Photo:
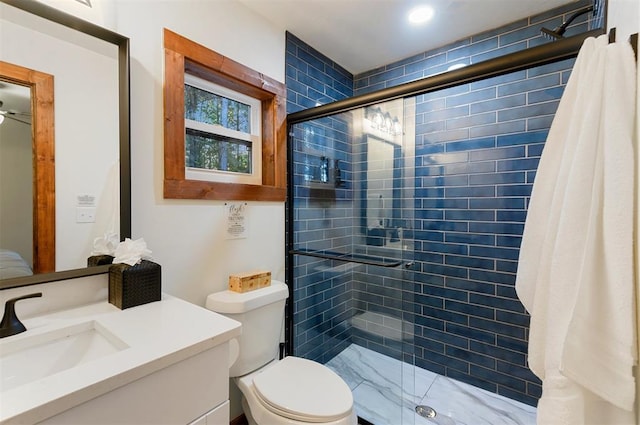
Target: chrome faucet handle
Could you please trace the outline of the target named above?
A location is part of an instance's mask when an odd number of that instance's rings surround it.
[[[43,293],[33,293],[7,300],[5,304],[4,314],[1,322],[0,323],[0,338],[11,336],[26,331],[26,328],[17,317],[15,311],[15,303],[21,300],[30,298],[41,297]]]

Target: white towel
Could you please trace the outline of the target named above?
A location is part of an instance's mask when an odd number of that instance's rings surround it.
[[[597,425],[632,425],[636,423],[632,413],[622,409],[612,407],[610,403],[596,396],[563,376],[558,376],[551,378],[547,378],[543,383],[543,390],[545,394],[539,401],[537,412],[537,423],[547,425],[582,425],[586,424]]]
[[[554,287],[550,286],[551,262],[556,254],[555,245],[565,193],[566,183],[579,138],[579,133],[584,115],[575,105],[586,104],[585,98],[592,92],[583,89],[585,72],[589,70],[596,53],[596,39],[587,39],[579,54],[560,103],[539,164],[533,189],[521,246],[516,283],[517,294],[531,316],[529,351],[529,366],[540,379],[545,379],[545,363],[547,358],[559,358],[559,352],[554,354],[553,350],[557,344],[547,344],[547,339],[567,332],[559,326],[567,327],[569,318],[557,321],[548,328],[552,333],[547,335],[548,312],[552,312],[556,315],[567,315],[565,305],[567,295],[561,297],[554,294],[565,287]]]
[[[582,412],[585,408],[583,395],[581,389],[563,377],[548,377],[543,382],[543,391],[544,395],[540,400],[538,404],[537,415],[537,424],[570,424],[577,425],[582,423],[575,420],[576,416],[575,412]]]
[[[516,288],[519,297],[531,315],[529,350],[529,367],[543,382],[543,393],[538,408],[538,424],[577,424],[602,423],[603,418],[633,418],[634,382],[632,372],[636,351],[633,294],[634,289],[632,253],[634,159],[632,141],[635,107],[635,65],[627,42],[609,45],[605,36],[586,40],[579,54],[551,128],[537,172],[521,246]],[[606,414],[597,413],[598,422],[594,422],[591,410],[596,404]]]
[[[633,133],[635,112],[636,74],[633,51],[627,42],[608,45],[605,50],[604,93],[600,122],[598,169],[593,190],[590,217],[592,221],[586,231],[585,251],[580,271],[577,300],[568,329],[561,361],[561,370],[563,374],[604,399],[625,410],[633,410],[635,385],[632,372],[636,359],[633,251],[634,165]]]

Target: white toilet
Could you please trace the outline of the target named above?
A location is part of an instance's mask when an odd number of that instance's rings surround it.
[[[231,353],[232,359],[237,354],[237,359],[230,369],[230,373],[243,394],[243,408],[249,424],[268,425],[288,424],[293,425],[325,424],[330,425],[356,425],[357,416],[353,407],[353,396],[348,386],[338,375],[322,364],[309,360],[290,356],[278,361],[278,350],[284,316],[285,301],[288,296],[288,287],[282,282],[272,281],[271,286],[243,293],[233,292],[228,290],[208,295],[206,308],[236,320],[242,324],[242,333],[237,342],[237,346],[232,344],[232,350],[237,349],[237,353]]]

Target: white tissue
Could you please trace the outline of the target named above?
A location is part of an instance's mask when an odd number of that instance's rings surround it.
[[[111,232],[106,232],[103,237],[98,237],[94,239],[93,246],[93,250],[91,253],[92,256],[99,255],[108,255],[113,256],[116,249],[119,243],[119,238],[118,234]]]
[[[126,238],[122,243],[121,241],[115,250],[115,257],[113,261],[114,264],[119,263],[123,263],[132,266],[136,265],[143,259],[152,260],[151,254],[151,250],[148,249],[146,243],[143,238],[133,240]]]

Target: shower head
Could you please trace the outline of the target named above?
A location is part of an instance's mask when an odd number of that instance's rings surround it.
[[[563,35],[566,30],[566,26],[561,26],[557,27],[552,30],[550,30],[544,27],[541,28],[541,32],[544,37],[550,40],[554,40],[563,38]]]
[[[561,39],[567,28],[571,23],[574,20],[578,17],[586,13],[592,12],[596,13],[595,6],[591,5],[577,11],[573,14],[564,22],[560,26],[555,28],[552,30],[542,27],[541,32],[543,36],[551,40]]]

